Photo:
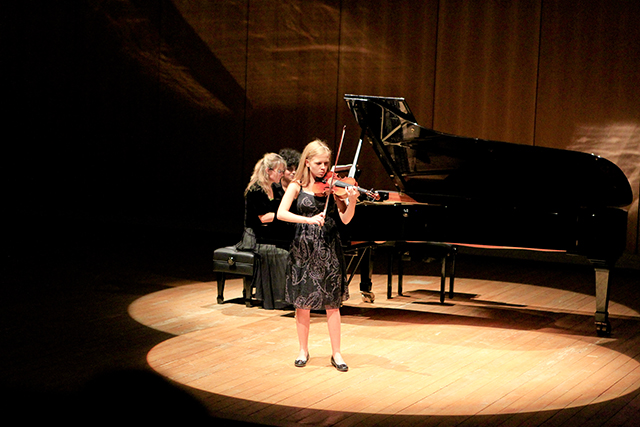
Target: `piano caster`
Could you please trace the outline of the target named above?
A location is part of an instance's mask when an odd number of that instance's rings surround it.
[[[361,291],[363,302],[372,303],[374,302],[375,298],[375,296],[373,292]]]
[[[610,323],[608,321],[604,322],[595,322],[597,335],[601,337],[609,337],[611,333],[611,327]]]

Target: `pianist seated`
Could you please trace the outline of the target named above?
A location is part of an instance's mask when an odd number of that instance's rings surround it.
[[[299,164],[301,153],[295,149],[289,148],[283,148],[278,153],[286,162],[287,166],[285,171],[282,177],[279,185],[282,189],[283,193],[287,190],[288,184],[292,181],[294,177]]]
[[[256,164],[249,183],[245,189],[246,221],[246,227],[253,229],[256,237],[256,251],[260,256],[260,262],[254,273],[253,284],[256,289],[256,299],[261,300],[264,309],[283,309],[289,306],[284,299],[285,277],[290,239],[288,241],[286,226],[275,217],[281,198],[282,192],[277,190],[276,186],[280,181],[287,165],[284,159],[276,153],[267,153]]]

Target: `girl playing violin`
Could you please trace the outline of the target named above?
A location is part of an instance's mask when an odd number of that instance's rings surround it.
[[[328,327],[332,350],[331,364],[340,371],[347,371],[348,367],[344,361],[340,352],[341,321],[339,307],[349,296],[346,278],[346,268],[336,221],[337,218],[346,225],[353,217],[359,192],[354,188],[347,188],[344,199],[332,196],[316,195],[313,191],[314,183],[325,176],[329,170],[331,151],[322,140],[314,140],[307,145],[302,154],[294,180],[290,183],[277,211],[277,217],[281,220],[296,223],[295,236],[290,248],[286,278],[285,297],[287,302],[293,304],[296,310],[296,325],[300,348],[295,366],[304,367],[309,359],[308,341],[310,322],[310,310],[326,310]],[[291,212],[294,201],[297,214]],[[325,202],[329,203],[325,214]]]

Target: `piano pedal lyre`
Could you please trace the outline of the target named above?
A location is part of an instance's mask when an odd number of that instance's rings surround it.
[[[348,287],[361,264],[361,261],[367,257],[371,257],[371,247],[366,245],[361,247],[357,246],[345,250],[345,256],[350,258],[347,267],[348,278],[346,282]],[[375,301],[375,294],[370,291],[371,287],[370,266],[370,259],[367,259],[364,265],[368,271],[367,275],[362,277],[363,281],[366,279],[367,283],[361,283],[361,293],[363,302],[372,303]],[[367,291],[363,290],[363,285],[365,289],[370,289]]]

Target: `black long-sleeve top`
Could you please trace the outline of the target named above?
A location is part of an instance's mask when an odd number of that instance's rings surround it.
[[[259,185],[255,185],[249,189],[246,195],[246,226],[252,228],[255,232],[257,243],[270,244],[274,244],[288,250],[291,241],[293,237],[293,232],[294,228],[292,224],[279,220],[275,216],[273,222],[267,223],[262,223],[259,216],[272,212],[276,214],[284,192],[279,184],[273,184],[272,189],[274,196],[271,200]]]

